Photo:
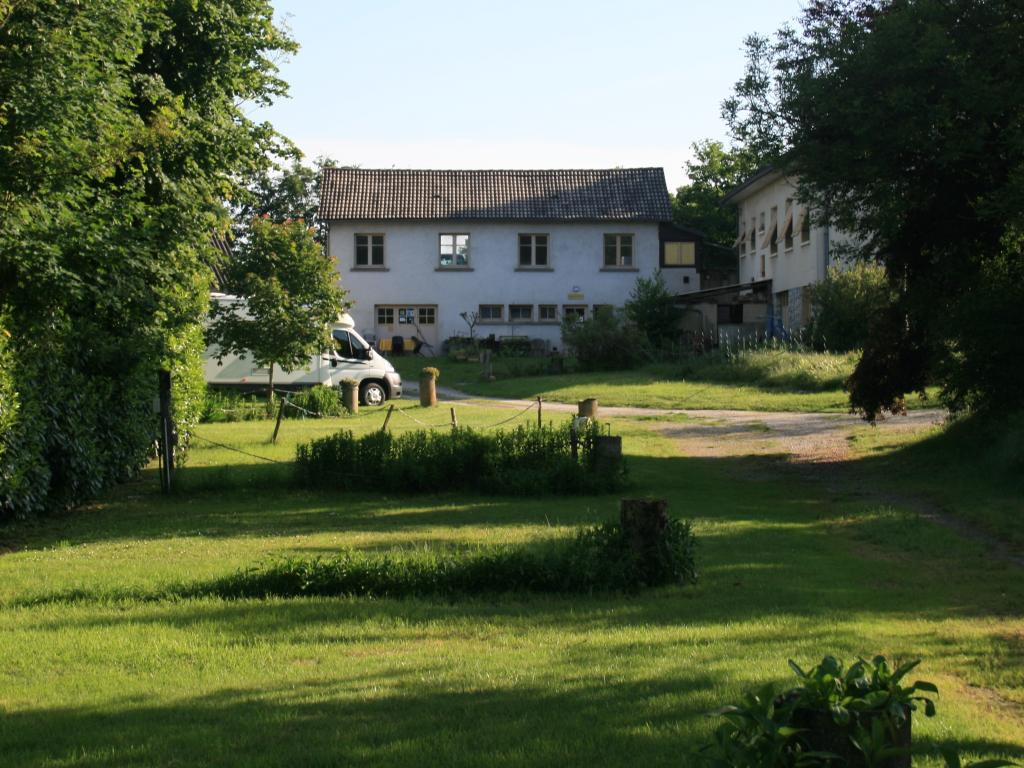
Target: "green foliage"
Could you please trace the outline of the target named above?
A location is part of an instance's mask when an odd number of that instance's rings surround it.
[[[592,422],[580,431],[578,458],[571,457],[571,426],[524,427],[486,434],[463,427],[441,432],[418,431],[395,435],[389,432],[375,432],[357,438],[348,430],[297,447],[297,473],[300,484],[347,490],[373,489],[383,492],[420,493],[467,489],[489,494],[598,493],[614,491],[624,484],[624,465],[597,458],[593,445],[600,437],[599,426]]]
[[[435,381],[439,379],[440,375],[439,369],[435,367],[425,367],[421,369],[420,375],[426,377],[434,379]]]
[[[857,362],[856,353],[837,354],[826,352],[818,353],[802,348],[798,341],[784,342],[774,338],[762,341],[744,340],[726,343],[710,352],[690,357],[682,363],[679,374],[686,380],[755,386],[763,389],[795,392],[825,392],[841,389]]]
[[[650,278],[638,277],[630,295],[624,306],[625,316],[641,335],[643,339],[628,339],[624,342],[634,345],[643,340],[654,349],[662,349],[678,339],[681,315],[674,305],[674,298],[667,288],[662,274],[659,269]]]
[[[819,350],[847,351],[864,348],[874,321],[893,302],[894,294],[883,267],[873,263],[858,262],[847,268],[831,267],[825,279],[811,286],[811,299],[815,307],[815,313],[811,328],[812,343]]]
[[[906,394],[922,390],[924,382],[938,383],[950,408],[997,409],[1024,406],[1024,392],[1013,374],[1024,352],[1024,336],[1004,330],[1024,298],[1024,102],[1019,6],[1014,2],[954,3],[932,0],[903,3],[890,0],[819,0],[806,7],[798,26],[781,29],[773,39],[751,38],[747,74],[725,106],[733,137],[745,146],[768,147],[786,173],[800,179],[801,196],[829,216],[831,225],[856,237],[862,259],[880,258],[897,293],[895,306],[877,319],[851,382],[851,404],[873,415],[886,410],[900,412]]]
[[[227,282],[242,295],[238,300],[213,303],[210,310],[209,341],[218,347],[218,359],[230,354],[251,355],[257,365],[270,368],[270,392],[273,399],[273,365],[289,371],[306,364],[310,357],[330,344],[329,324],[344,307],[345,294],[337,284],[337,275],[332,261],[324,257],[308,226],[299,220],[278,224],[261,217],[252,223],[246,239],[237,245],[234,260],[225,269]]]
[[[326,237],[326,227],[324,222],[319,221],[318,214],[323,169],[335,167],[336,163],[328,157],[317,157],[311,166],[304,165],[299,157],[292,155],[291,164],[273,170],[263,167],[249,180],[234,212],[236,241],[243,241],[247,236],[250,223],[265,216],[275,223],[284,223],[294,220],[302,221],[313,227],[317,241],[323,243]]]
[[[759,157],[753,152],[742,147],[727,148],[719,141],[705,140],[691,145],[695,159],[686,162],[686,167],[689,183],[677,189],[672,199],[673,219],[678,225],[702,231],[710,242],[730,245],[736,239],[736,215],[731,207],[722,205],[722,201],[728,192],[754,174],[761,163]]]
[[[562,338],[567,348],[575,355],[580,369],[584,371],[623,370],[634,368],[642,362],[645,356],[645,339],[621,310],[612,309],[593,313],[591,318],[585,320],[567,319],[562,324]]]
[[[205,423],[214,423],[259,420],[273,418],[274,414],[267,398],[261,395],[254,394],[244,395],[234,391],[208,388],[205,394],[200,422]]]
[[[714,741],[701,748],[696,757],[701,764],[709,766],[749,766],[753,768],[782,768],[790,766],[821,766],[862,765],[866,768],[882,768],[893,758],[906,754],[909,744],[909,718],[920,702],[927,717],[935,716],[934,702],[922,693],[937,694],[936,685],[922,680],[904,686],[904,677],[920,663],[916,660],[891,669],[885,657],[877,656],[870,661],[860,659],[847,669],[835,657],[827,656],[807,673],[790,659],[789,665],[801,681],[801,685],[778,694],[771,685],[745,696],[741,705],[725,707],[714,713],[725,718],[726,722],[716,730]],[[859,752],[859,761],[851,761],[850,747]]]
[[[208,583],[185,588],[181,593],[186,597],[213,596],[230,599],[245,598],[325,596],[364,596],[397,598],[431,596],[458,596],[515,592],[550,593],[633,592],[641,588],[677,584],[694,584],[698,580],[694,557],[695,540],[689,523],[672,519],[668,525],[667,536],[654,568],[644,568],[618,522],[580,529],[575,537],[533,546],[509,546],[469,547],[452,550],[422,550],[409,555],[345,550],[330,558],[281,558]]]
[[[9,369],[20,393],[17,422],[5,436],[0,504],[9,514],[26,515],[73,504],[130,475],[146,461],[155,427],[151,411],[159,367],[170,364],[181,395],[175,413],[187,429],[198,413],[198,381],[195,375],[196,304],[207,289],[210,234],[224,225],[223,201],[239,191],[238,179],[262,167],[281,144],[275,132],[246,118],[245,103],[264,104],[285,90],[270,59],[295,47],[272,23],[272,11],[266,0],[212,0],[202,3],[126,0],[92,3],[26,0],[5,4],[0,17],[0,301],[13,358]]]
[[[302,411],[291,408],[285,408],[285,415],[294,418],[303,418],[312,414],[319,417],[332,417],[345,415],[346,411],[343,406],[340,389],[336,387],[320,386],[314,386],[288,396],[288,400],[303,409]]]

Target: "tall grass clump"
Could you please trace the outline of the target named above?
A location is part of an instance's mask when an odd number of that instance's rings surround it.
[[[632,592],[642,588],[674,584],[696,584],[695,539],[689,523],[671,518],[657,552],[643,557],[636,553],[619,523],[608,523],[579,530],[575,536],[534,545],[509,547],[467,547],[441,551],[426,549],[395,553],[345,550],[332,557],[274,559],[232,575],[184,589],[183,594],[190,597],[213,596],[228,599],[317,596],[361,596],[397,598],[427,596],[450,596],[517,592],[550,593]]]
[[[513,430],[485,434],[465,427],[443,432],[418,431],[397,435],[381,431],[357,438],[348,430],[298,446],[296,465],[300,484],[343,490],[356,490],[371,487],[383,491],[411,493],[465,490],[491,494],[568,494],[612,492],[623,486],[625,472],[621,457],[599,456],[594,447],[600,439],[599,426],[592,423],[578,432],[578,456],[573,458],[571,426],[519,427]]]

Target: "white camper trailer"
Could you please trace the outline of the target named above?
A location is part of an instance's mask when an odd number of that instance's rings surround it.
[[[402,391],[401,379],[391,363],[374,350],[358,333],[348,313],[339,315],[336,322],[331,324],[333,348],[311,357],[306,366],[288,373],[275,366],[274,373],[274,388],[293,389],[317,385],[338,386],[343,379],[353,379],[360,383],[360,401],[365,405],[379,405],[388,399],[401,397]],[[269,385],[270,368],[257,366],[250,356],[227,355],[219,362],[216,357],[217,348],[211,345],[204,354],[204,370],[206,382],[211,386],[257,390]],[[235,306],[244,305],[244,298],[213,292],[211,301]]]

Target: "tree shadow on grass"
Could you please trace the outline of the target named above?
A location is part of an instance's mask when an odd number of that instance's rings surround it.
[[[474,766],[600,765],[605,766],[678,765],[680,747],[695,738],[700,718],[693,708],[694,692],[714,687],[712,679],[701,673],[682,673],[669,678],[599,684],[572,680],[560,685],[506,685],[441,687],[424,682],[430,671],[412,667],[396,678],[301,683],[275,689],[225,690],[158,705],[135,702],[99,708],[56,708],[7,713],[0,734],[5,766],[34,766],[49,762],[80,766],[331,766],[354,765],[409,766],[425,765]]]

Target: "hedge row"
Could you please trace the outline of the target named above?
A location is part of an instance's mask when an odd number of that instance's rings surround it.
[[[695,540],[689,523],[670,519],[661,547],[641,562],[618,523],[609,523],[579,530],[575,537],[527,547],[483,547],[441,552],[421,551],[411,556],[346,550],[331,558],[283,558],[195,587],[184,595],[189,597],[214,596],[230,599],[245,598],[315,596],[352,596],[403,597],[465,595],[514,592],[550,593],[631,592],[643,587],[696,583]]]
[[[572,456],[572,434],[570,425],[519,428],[487,434],[464,427],[440,432],[419,431],[396,435],[382,431],[357,438],[348,430],[298,446],[296,467],[300,484],[344,490],[374,489],[378,491],[411,493],[463,490],[492,494],[604,493],[615,491],[623,486],[626,472],[621,457],[601,455],[595,448],[600,438],[599,425],[591,423],[579,432],[577,457]]]

